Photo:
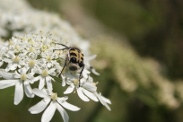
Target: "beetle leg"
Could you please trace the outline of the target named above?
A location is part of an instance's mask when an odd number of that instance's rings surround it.
[[[64,64],[64,65],[60,74],[59,73],[59,77],[61,77],[61,75],[63,72],[66,66],[67,62],[67,58],[66,57]]]
[[[65,48],[69,48],[69,47],[63,44],[52,42],[55,44],[61,45],[65,47]]]
[[[79,81],[79,88],[80,86],[80,80],[82,77],[82,73],[84,69],[84,64],[80,72]]]
[[[53,49],[53,52],[57,50],[65,50],[69,48],[63,48],[61,49]]]

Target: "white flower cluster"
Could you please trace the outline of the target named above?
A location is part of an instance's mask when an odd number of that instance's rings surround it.
[[[88,52],[89,44],[88,42],[80,38],[73,28],[68,22],[61,19],[58,15],[59,14],[44,12],[46,11],[41,11],[34,9],[27,4],[25,0],[16,0],[16,2],[13,1],[15,0],[0,0],[0,37],[11,38],[11,36],[14,36],[25,35],[25,33],[38,33],[43,35],[44,36],[48,36],[48,32],[52,34],[52,39],[57,40],[61,40],[68,44],[69,45],[76,45],[87,53]],[[10,7],[11,4],[14,3],[14,5]]]
[[[23,100],[24,94],[29,98],[33,98],[36,96],[43,98],[40,102],[28,109],[33,114],[38,114],[44,110],[41,121],[44,122],[49,122],[57,109],[60,113],[63,118],[64,122],[68,122],[69,118],[64,108],[73,111],[77,111],[81,109],[67,102],[68,96],[58,97],[57,92],[54,91],[54,84],[60,83],[60,87],[68,87],[64,93],[65,94],[69,94],[76,91],[78,95],[82,100],[86,102],[90,100],[90,99],[96,102],[100,101],[109,111],[111,108],[107,105],[112,103],[109,100],[96,91],[97,89],[96,84],[90,76],[90,71],[88,66],[86,66],[83,71],[81,80],[79,80],[80,71],[73,72],[66,68],[60,78],[59,75],[64,65],[65,59],[67,54],[67,50],[54,50],[56,49],[60,49],[64,48],[52,39],[34,34],[26,35],[25,36],[13,37],[10,41],[5,43],[0,46],[0,90],[8,87],[15,86],[14,100],[14,104],[17,105]],[[89,64],[89,60],[86,59],[84,64]]]
[[[16,0],[16,3],[12,0],[0,0],[0,38],[6,39],[11,37],[10,41],[5,42],[0,45],[0,89],[2,89],[14,86],[15,87],[14,98],[14,104],[17,105],[23,100],[24,94],[29,98],[33,98],[36,96],[43,99],[35,105],[29,108],[30,113],[35,114],[42,113],[40,112],[44,111],[41,119],[42,122],[49,122],[52,118],[56,110],[58,110],[63,118],[64,122],[68,122],[69,118],[65,110],[66,109],[73,111],[77,111],[81,109],[67,102],[70,93],[76,92],[81,99],[86,102],[90,101],[90,99],[96,102],[101,102],[109,111],[110,109],[109,104],[111,104],[110,100],[102,96],[101,93],[98,93],[96,84],[90,74],[92,71],[94,74],[98,74],[94,69],[92,70],[90,68],[90,62],[95,56],[90,56],[88,49],[89,49],[89,42],[84,40],[80,38],[70,25],[69,23],[59,18],[58,15],[36,10],[32,8],[23,0]],[[68,50],[56,50],[64,48],[62,45],[58,44],[65,44],[68,46],[74,45],[81,49],[84,56],[84,62],[85,66],[82,75],[81,80],[79,77],[81,69],[75,72],[71,72],[66,66],[60,77],[60,74],[64,66],[64,63],[68,54]],[[60,85],[60,88],[67,87],[63,94],[58,91],[55,91],[54,85]],[[66,95],[62,97],[58,96],[62,94]],[[13,3],[15,4],[10,7],[9,5]]]

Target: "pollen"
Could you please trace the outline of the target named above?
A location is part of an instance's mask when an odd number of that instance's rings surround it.
[[[10,45],[14,45],[14,43],[11,39],[8,44],[10,47]]]
[[[30,52],[35,52],[35,48],[31,47],[29,49]]]
[[[41,77],[47,77],[48,75],[48,71],[47,70],[43,70],[41,75],[43,76]]]
[[[14,63],[18,63],[20,60],[20,59],[17,55],[13,60]]]
[[[15,47],[16,52],[17,51],[21,50],[20,49],[20,48],[17,44]]]
[[[58,97],[57,93],[52,93],[51,95],[51,99],[54,101],[56,101]]]
[[[30,68],[33,68],[35,65],[35,60],[30,60],[28,64]]]
[[[33,40],[31,39],[28,40],[29,44],[34,45],[35,44]]]
[[[53,59],[49,56],[46,57],[46,58],[48,62],[51,62],[52,60]]]
[[[73,81],[75,85],[75,86],[79,86],[79,81],[80,80],[77,79],[73,80]]]
[[[41,49],[43,52],[47,50],[48,50],[49,46],[45,45],[42,45]]]
[[[23,82],[24,81],[27,79],[27,76],[24,72],[23,74],[21,74],[20,78]]]

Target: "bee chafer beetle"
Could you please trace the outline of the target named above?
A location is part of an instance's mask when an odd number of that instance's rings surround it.
[[[78,47],[74,47],[73,45],[73,47],[69,47],[63,44],[57,43],[54,44],[62,45],[64,48],[60,49],[53,49],[56,50],[67,50],[67,52],[63,68],[62,69],[60,74],[58,75],[61,76],[61,75],[65,69],[66,67],[71,71],[76,71],[80,70],[79,77],[79,82],[82,77],[82,73],[84,69],[84,55]]]

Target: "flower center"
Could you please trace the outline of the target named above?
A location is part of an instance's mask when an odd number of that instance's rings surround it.
[[[17,44],[15,47],[16,52],[17,51],[21,50],[20,49],[20,48]]]
[[[23,74],[21,74],[20,78],[23,82],[24,81],[27,79],[27,76],[24,72]]]
[[[46,57],[46,58],[48,62],[51,62],[52,58],[49,56]]]
[[[9,46],[14,45],[14,43],[11,39],[11,42],[10,40],[8,44]]]
[[[51,99],[54,101],[56,101],[58,96],[57,93],[52,93],[51,95]]]
[[[33,68],[35,65],[35,60],[30,60],[28,64],[30,68]]]
[[[35,52],[35,48],[31,47],[29,49],[30,52]]]
[[[42,45],[41,49],[43,53],[45,51],[49,48],[47,45],[46,45]]]
[[[33,40],[31,39],[28,40],[29,44],[34,45],[35,44]]]
[[[14,63],[18,63],[20,60],[20,59],[17,55],[13,60]]]
[[[43,76],[41,77],[47,77],[48,75],[48,71],[47,70],[43,70],[41,75]]]
[[[79,80],[78,79],[74,79],[73,81],[75,86],[79,86]]]

